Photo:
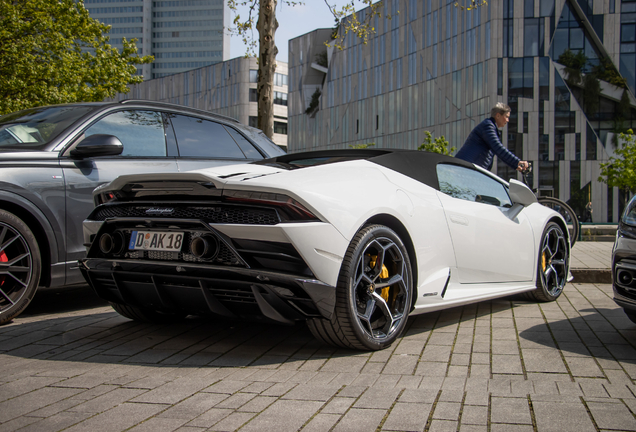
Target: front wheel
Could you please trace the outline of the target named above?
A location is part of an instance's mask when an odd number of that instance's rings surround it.
[[[413,287],[411,265],[406,248],[397,234],[386,226],[378,225],[371,225],[365,227],[358,232],[349,246],[342,265],[337,286],[335,311],[331,319],[312,319],[307,322],[315,337],[327,343],[347,348],[366,350],[378,350],[390,346],[405,328],[411,303]]]
[[[566,283],[569,272],[569,248],[563,230],[560,225],[554,222],[549,222],[545,228],[542,236],[539,250],[536,289],[527,293],[527,296],[533,300],[543,302],[554,301],[560,296]]]
[[[8,323],[20,314],[29,304],[36,292],[40,277],[41,269],[41,260],[39,248],[33,233],[21,219],[9,212],[0,209],[0,324]]]

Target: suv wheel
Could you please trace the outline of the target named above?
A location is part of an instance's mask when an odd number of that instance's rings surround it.
[[[32,232],[22,220],[10,212],[0,210],[0,324],[8,323],[21,313],[31,301],[38,286],[41,269],[41,259],[38,245]]]

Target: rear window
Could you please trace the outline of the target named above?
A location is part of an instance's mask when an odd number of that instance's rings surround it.
[[[181,157],[213,158],[222,158],[245,159],[246,155],[244,153],[222,124],[207,120],[183,115],[170,114],[171,121],[175,132],[179,149],[179,153]]]

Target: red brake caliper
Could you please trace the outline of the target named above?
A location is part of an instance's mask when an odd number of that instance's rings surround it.
[[[0,253],[0,262],[8,262],[8,258],[5,252],[3,251],[1,252]],[[0,275],[0,286],[2,286],[3,285],[5,281],[5,277],[4,275]]]

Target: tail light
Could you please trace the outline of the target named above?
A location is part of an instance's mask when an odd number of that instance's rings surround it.
[[[225,190],[223,195],[227,201],[234,202],[239,202],[243,204],[255,204],[275,207],[281,210],[288,219],[292,221],[319,221],[319,218],[316,216],[303,205],[294,199],[284,194],[280,194],[264,192],[229,190]]]
[[[96,206],[107,203],[113,201],[117,199],[117,196],[112,192],[108,191],[108,192],[99,193],[94,197],[95,203]]]

